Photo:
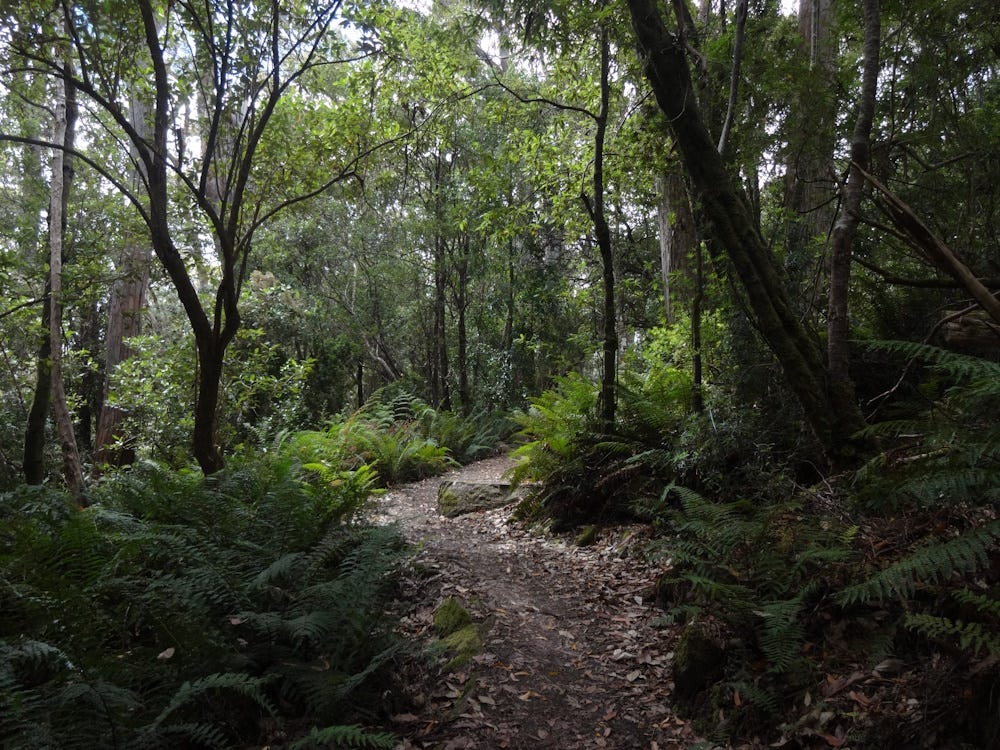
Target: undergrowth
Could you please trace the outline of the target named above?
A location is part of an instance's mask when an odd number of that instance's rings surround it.
[[[209,478],[143,463],[94,487],[89,508],[76,508],[60,491],[25,486],[0,497],[0,745],[6,748],[119,748],[226,747],[287,742],[296,747],[393,747],[393,738],[358,726],[378,721],[380,691],[400,645],[384,612],[404,546],[394,530],[363,525],[356,518],[372,486],[371,473],[342,471],[336,483],[305,481],[310,473],[289,457],[249,461]]]
[[[296,432],[287,448],[312,469],[330,477],[343,470],[356,470],[368,466],[382,487],[440,474],[458,464],[466,463],[488,455],[510,431],[505,416],[481,413],[465,416],[435,409],[411,394],[383,389],[372,396],[363,407],[346,418],[332,423],[326,431]]]
[[[651,521],[658,532],[651,551],[669,566],[656,595],[667,610],[663,618],[716,643],[722,662],[700,665],[712,674],[690,686],[688,709],[704,718],[703,728],[720,743],[756,736],[787,744],[818,737],[862,747],[1000,747],[1000,524],[996,504],[1000,490],[1000,364],[919,345],[879,344],[890,354],[923,362],[916,387],[928,408],[915,416],[913,400],[904,406],[910,418],[871,425],[864,435],[883,452],[855,474],[828,478],[811,487],[799,486],[795,477],[816,477],[815,472],[797,472],[794,434],[782,436],[750,415],[728,407],[709,392],[702,414],[689,413],[689,384],[669,370],[621,383],[618,421],[611,432],[596,429],[596,386],[577,376],[565,377],[517,417],[524,443],[517,451],[516,479],[540,483],[522,514],[577,524],[598,522],[626,512]]]

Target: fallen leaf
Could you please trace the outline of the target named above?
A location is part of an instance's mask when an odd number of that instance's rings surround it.
[[[842,746],[846,741],[846,736],[840,737],[834,735],[826,734],[821,734],[822,738],[832,747],[838,748]]]
[[[866,696],[865,694],[851,690],[848,694],[848,697],[864,707],[866,707],[871,703],[871,699]]]
[[[613,719],[617,716],[617,711],[612,708],[607,711],[602,718],[603,721],[609,721]]]
[[[175,647],[169,647],[161,652],[157,657],[158,660],[167,660],[171,658],[175,653]]]
[[[411,713],[405,713],[401,714],[393,715],[390,718],[391,721],[395,723],[410,723],[415,722],[420,720],[419,717]]]

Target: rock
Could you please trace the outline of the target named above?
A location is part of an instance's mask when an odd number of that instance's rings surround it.
[[[441,514],[450,518],[470,513],[502,507],[518,499],[518,495],[513,489],[511,485],[506,483],[483,482],[446,481],[441,483],[438,492],[438,507]]]
[[[723,647],[697,624],[691,624],[686,627],[675,650],[674,677],[676,696],[683,701],[691,701],[721,678],[726,658],[726,653]]]
[[[433,615],[433,625],[436,632],[441,636],[447,636],[469,625],[473,622],[471,615],[456,597],[446,597],[438,606]]]
[[[596,542],[598,534],[598,527],[595,525],[589,525],[584,527],[575,539],[575,545],[579,547],[591,546]]]

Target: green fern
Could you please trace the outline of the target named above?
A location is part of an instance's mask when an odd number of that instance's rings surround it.
[[[385,733],[372,732],[355,725],[331,726],[320,729],[314,727],[308,735],[297,740],[289,746],[289,750],[310,750],[314,748],[372,748],[376,750],[391,750],[398,744],[399,740],[396,736]]]
[[[894,596],[904,598],[912,597],[920,586],[932,583],[942,583],[951,579],[953,575],[971,575],[990,566],[991,554],[995,552],[995,545],[1000,536],[1000,520],[966,532],[960,536],[945,541],[931,540],[905,557],[873,575],[863,582],[848,587],[837,593],[837,601],[844,605],[884,600]]]
[[[233,468],[207,480],[146,463],[109,478],[93,489],[94,505],[80,512],[58,494],[37,491],[0,495],[0,704],[0,733],[10,748],[230,747],[256,741],[262,715],[281,725],[286,714],[332,725],[367,704],[399,647],[387,609],[396,567],[405,549],[394,529],[368,529],[356,521],[360,485],[314,483],[296,460],[278,456],[257,463],[236,461]],[[341,502],[340,490],[352,497]],[[32,632],[31,641],[17,635]]]
[[[994,656],[1000,655],[1000,634],[988,630],[985,624],[974,622],[968,622],[922,613],[912,613],[907,615],[904,621],[905,626],[930,638],[940,640],[955,640],[960,649],[976,656],[984,653]]]

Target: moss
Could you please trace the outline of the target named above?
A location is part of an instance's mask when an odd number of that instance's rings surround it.
[[[445,666],[446,670],[456,669],[468,663],[473,657],[479,653],[482,647],[482,642],[477,627],[473,624],[469,624],[444,637],[441,642],[450,654],[454,654]]]
[[[597,539],[598,529],[596,525],[585,526],[575,539],[576,546],[581,547],[593,545]]]
[[[689,625],[684,631],[678,643],[675,653],[674,672],[676,696],[681,701],[690,701],[721,678],[726,658],[725,650],[698,625]]]
[[[434,628],[438,635],[442,637],[448,636],[472,624],[473,620],[471,615],[456,597],[446,597],[434,612],[433,621]]]

